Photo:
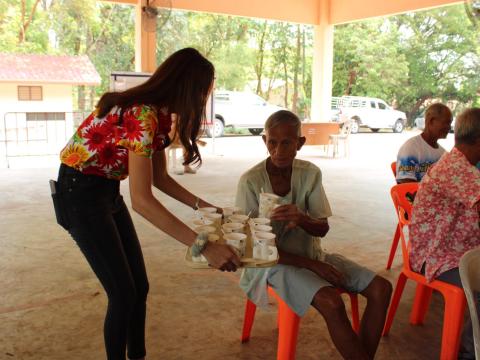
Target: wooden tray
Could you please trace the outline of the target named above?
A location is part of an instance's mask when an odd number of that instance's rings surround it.
[[[247,237],[246,242],[245,257],[241,258],[241,268],[266,268],[274,266],[278,263],[278,250],[277,253],[277,258],[274,260],[265,260],[257,259],[253,258],[253,242],[249,225],[247,224],[247,229],[246,233]],[[187,266],[197,269],[214,269],[208,263],[204,262],[194,262],[192,258],[191,249],[192,248],[188,247],[185,254],[185,259]],[[218,243],[223,244],[225,243],[221,231],[214,233],[220,237]]]

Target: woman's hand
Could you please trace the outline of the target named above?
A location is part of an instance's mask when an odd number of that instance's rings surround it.
[[[333,266],[325,262],[315,261],[310,267],[309,265],[309,269],[315,273],[320,277],[326,280],[336,287],[343,288],[345,285],[345,279],[344,275]]]
[[[279,206],[272,211],[271,218],[272,220],[281,221],[286,221],[288,222],[285,228],[287,230],[297,227],[305,218],[306,215],[294,204],[283,205]]]
[[[203,249],[202,255],[204,255],[208,262],[211,266],[222,271],[236,271],[241,264],[240,260],[237,255],[235,251],[230,246],[223,244],[217,244],[210,241],[204,250]]]

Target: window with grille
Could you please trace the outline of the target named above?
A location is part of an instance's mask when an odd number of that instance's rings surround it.
[[[42,87],[40,86],[18,86],[18,100],[23,101],[39,101],[43,100]]]
[[[29,112],[27,113],[26,114],[26,120],[29,121],[47,121],[54,120],[52,121],[59,120],[65,120],[65,113],[63,112]]]

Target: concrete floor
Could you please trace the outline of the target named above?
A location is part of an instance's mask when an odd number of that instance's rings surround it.
[[[54,221],[47,179],[56,177],[56,159],[11,159],[11,169],[0,169],[0,359],[104,359],[102,328],[106,299],[102,289],[72,239]],[[132,213],[142,245],[150,281],[146,334],[148,359],[274,359],[276,354],[275,305],[258,311],[249,344],[240,344],[240,337],[245,299],[237,284],[240,273],[228,274],[210,270],[192,270],[184,264],[184,247]],[[388,191],[394,182],[389,164],[395,158],[398,147],[416,132],[399,134],[366,132],[351,136],[350,158],[346,159],[332,159],[325,156],[321,147],[305,147],[298,156],[316,163],[323,171],[324,185],[334,213],[331,219],[331,229],[323,244],[327,251],[338,252],[374,270],[395,284],[402,261],[399,250],[392,271],[386,271],[385,266],[395,224],[395,218]],[[196,175],[175,176],[179,182],[211,202],[224,206],[233,204],[236,183],[240,174],[263,158],[266,152],[259,136],[217,138],[213,147],[211,140],[204,150],[204,165]],[[440,296],[434,296],[426,324],[419,327],[409,325],[408,318],[415,286],[407,284],[390,336],[382,338],[376,359],[436,359],[439,355],[443,302]],[[323,319],[312,308],[301,321],[296,359],[340,359],[331,342]],[[187,220],[192,216],[192,210],[158,193],[159,198],[180,218]],[[453,142],[450,136],[441,142],[449,151]],[[126,180],[121,187],[128,203],[128,184]]]

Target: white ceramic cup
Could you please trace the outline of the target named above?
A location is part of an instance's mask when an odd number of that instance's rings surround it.
[[[254,218],[250,219],[250,224],[254,226],[257,225],[270,225],[271,221],[269,218],[259,217],[258,218]]]
[[[221,226],[222,218],[222,214],[216,213],[206,213],[208,214],[204,214],[204,218],[209,220],[213,222],[213,224],[212,225],[218,228],[222,227]]]
[[[239,223],[246,224],[249,218],[247,215],[237,214],[236,215],[232,215],[228,217],[228,221],[234,223]]]
[[[256,259],[264,260],[269,261],[274,261],[278,256],[278,251],[276,247],[275,246],[271,246],[264,244],[258,244],[254,246],[253,251],[253,257]]]
[[[195,226],[194,231],[199,234],[201,233],[205,233],[209,234],[217,232],[216,231],[216,227],[208,225],[202,225],[197,227],[196,228]]]
[[[245,234],[239,233],[227,233],[229,234],[224,234],[223,238],[224,238],[226,244],[231,246],[235,249],[237,250],[239,256],[242,257],[245,255],[246,240],[247,236]]]
[[[271,214],[272,209],[273,211],[274,206],[280,203],[281,199],[281,197],[271,193],[260,193],[259,200],[259,217],[263,217],[270,218]]]
[[[224,207],[223,210],[223,215],[226,217],[237,214],[242,214],[242,209],[239,207],[235,206],[232,206],[228,207]]]
[[[272,232],[272,227],[268,225],[255,225],[251,227],[251,229],[252,233],[261,232],[265,232],[269,233]]]
[[[205,225],[212,225],[213,223],[214,222],[208,219],[204,218],[202,219],[194,219],[192,222],[194,228],[197,227]]]
[[[275,234],[268,232],[254,232],[253,235],[254,244],[259,243],[263,243],[271,246],[275,245],[275,238],[276,238]]]
[[[245,230],[244,225],[245,224],[239,223],[226,223],[222,225],[222,231],[224,234],[231,233],[244,233]]]
[[[215,213],[217,212],[217,208],[213,207],[201,207],[203,208],[198,208],[197,212],[208,213]]]

